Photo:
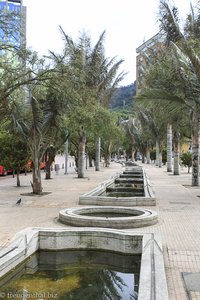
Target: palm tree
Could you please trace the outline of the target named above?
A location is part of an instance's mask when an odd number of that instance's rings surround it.
[[[18,106],[12,114],[13,119],[15,127],[22,136],[26,142],[31,154],[32,162],[32,168],[33,170],[32,175],[33,177],[32,184],[33,194],[41,194],[42,192],[41,172],[40,167],[45,152],[51,143],[54,139],[59,128],[59,117],[61,113],[56,107],[55,103],[48,101],[45,102],[45,105],[36,99],[35,97],[31,96],[29,100],[25,104],[23,107],[23,112]]]
[[[77,91],[79,99],[79,105],[85,109],[88,102],[98,105],[106,106],[114,91],[119,82],[124,78],[124,73],[117,74],[120,66],[123,61],[121,60],[116,61],[115,57],[109,60],[105,57],[104,44],[105,31],[101,34],[94,48],[91,47],[91,38],[84,33],[82,33],[77,43],[75,43],[63,30],[61,26],[60,29],[66,43],[65,46],[63,58],[59,59],[53,52],[52,55],[56,57],[56,61],[67,62],[74,84],[74,88]],[[84,130],[83,123],[80,124],[79,137],[80,144],[79,151],[79,156],[78,177],[84,177],[83,165],[84,166],[83,160],[86,154],[81,151],[85,151],[86,135],[86,127]],[[97,138],[96,170],[99,170],[100,146],[100,140],[98,136]]]
[[[162,166],[162,151],[164,147],[165,143],[165,138],[164,140],[166,129],[166,125],[167,121],[166,114],[164,107],[160,104],[155,107],[152,101],[150,103],[149,98],[147,101],[141,102],[141,98],[137,97],[138,100],[137,103],[138,104],[136,108],[138,118],[144,131],[148,132],[149,140],[150,144],[152,144],[152,140],[156,146],[156,165],[160,167]]]
[[[178,10],[174,6],[172,9],[166,1],[161,1],[160,5],[161,25],[161,29],[165,32],[167,43],[172,45],[176,55],[176,61],[179,65],[179,72],[183,87],[182,91],[184,94],[185,98],[183,102],[190,107],[192,118],[191,116],[192,128],[192,186],[199,186],[199,135],[200,129],[199,124],[200,100],[199,102],[200,82],[200,67],[199,52],[200,46],[199,42],[200,32],[200,15],[199,4],[197,8],[197,15],[191,5],[191,11],[187,18],[184,32],[181,31],[178,20]]]
[[[177,114],[178,116],[178,123],[182,122],[180,117],[183,115],[183,111],[186,112],[184,116],[187,120],[188,115],[192,116],[191,120],[193,151],[193,164],[192,185],[199,185],[198,149],[199,121],[198,122],[199,108],[199,88],[200,88],[198,76],[198,53],[199,49],[198,30],[198,17],[194,16],[193,9],[187,20],[184,35],[180,30],[178,21],[177,10],[176,8],[170,8],[166,1],[161,1],[161,27],[166,36],[166,47],[160,52],[152,65],[148,68],[146,76],[147,89],[150,89],[144,94],[148,95],[149,99],[153,99],[157,101],[161,99],[170,102],[169,107],[177,105],[177,109],[174,106],[173,110],[177,110],[174,116],[176,125],[176,130],[174,137],[175,150],[177,150],[177,155],[174,161],[175,164],[174,169],[175,174],[179,173],[178,169],[179,165],[178,152],[178,141],[177,139],[181,126],[177,124]],[[193,66],[195,59],[197,64]]]

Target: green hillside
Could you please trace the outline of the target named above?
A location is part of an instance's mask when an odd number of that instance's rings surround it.
[[[133,84],[126,86],[124,86],[117,88],[111,100],[110,104],[110,108],[115,110],[122,109],[126,109],[132,106],[133,102],[133,98],[136,94],[136,82],[133,83]]]

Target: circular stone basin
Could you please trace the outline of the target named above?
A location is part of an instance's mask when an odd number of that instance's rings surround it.
[[[123,229],[124,228],[134,228],[153,225],[153,224],[157,223],[158,219],[157,213],[150,210],[135,208],[124,207],[118,206],[108,206],[104,207],[92,206],[89,206],[82,208],[77,207],[73,208],[64,209],[59,212],[59,218],[60,222],[73,226],[98,227]]]

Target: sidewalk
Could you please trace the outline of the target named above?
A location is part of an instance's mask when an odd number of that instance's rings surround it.
[[[128,231],[137,232],[151,232],[160,234],[163,242],[164,256],[170,299],[171,300],[200,300],[200,281],[194,292],[190,293],[190,298],[188,298],[186,292],[182,275],[183,272],[189,272],[196,273],[200,271],[200,188],[191,187],[191,174],[187,174],[187,169],[182,170],[180,176],[174,176],[170,173],[166,173],[166,166],[159,168],[154,165],[149,165],[138,163],[143,166],[150,179],[157,201],[156,207],[145,207],[158,212],[159,222],[155,225],[137,229],[131,229]],[[62,208],[78,206],[79,195],[84,193],[95,187],[100,183],[121,170],[121,165],[112,162],[109,168],[102,168],[100,172],[95,172],[93,167],[86,170],[84,179],[78,179],[77,175],[74,171],[65,176],[62,168],[57,174],[54,170],[51,180],[43,180],[43,191],[51,193],[44,196],[24,196],[20,194],[31,192],[30,182],[31,178],[31,173],[27,176],[21,175],[21,188],[16,188],[16,178],[8,177],[0,177],[0,247],[6,246],[15,233],[27,227],[67,227],[58,222],[58,213]],[[16,202],[19,198],[23,199],[21,205],[17,206]],[[43,179],[45,174],[42,173]]]
[[[88,168],[85,172],[85,178],[81,179],[77,179],[77,174],[74,169],[70,170],[69,174],[64,175],[64,169],[60,169],[58,172],[52,171],[52,179],[48,180],[45,180],[45,174],[42,170],[42,183],[44,192],[49,192],[49,195],[37,196],[29,196],[21,195],[32,192],[30,181],[32,181],[32,174],[28,173],[26,177],[23,173],[20,175],[21,187],[16,187],[16,179],[11,176],[0,177],[0,248],[7,245],[12,237],[19,231],[27,227],[41,226],[44,227],[67,227],[57,221],[59,212],[62,208],[78,206],[79,195],[89,191],[100,183],[121,170],[121,165],[116,163],[107,168],[102,168],[99,172],[95,172],[94,168]],[[20,205],[16,205],[16,201],[21,197],[22,201]]]
[[[144,228],[145,232],[156,232],[160,233],[163,242],[165,266],[169,292],[170,300],[188,300],[186,299],[196,300],[200,300],[200,278],[198,273],[198,282],[196,281],[195,291],[190,293],[187,297],[185,286],[184,288],[183,273],[195,273],[200,272],[200,191],[200,187],[191,187],[191,174],[187,174],[187,169],[181,170],[181,175],[177,176],[172,175],[172,173],[167,173],[166,166],[159,168],[152,165],[146,165],[145,163],[144,167],[151,181],[152,186],[156,196],[157,202],[156,209],[152,208],[158,212],[159,220],[158,224],[151,227]]]

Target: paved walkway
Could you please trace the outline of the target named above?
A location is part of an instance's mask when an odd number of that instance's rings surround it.
[[[159,216],[159,222],[155,225],[139,229],[130,229],[134,232],[149,232],[160,233],[162,239],[164,251],[164,256],[170,300],[200,300],[200,281],[198,289],[187,296],[183,279],[183,273],[196,273],[200,271],[200,188],[191,187],[191,174],[187,174],[187,169],[181,170],[181,176],[174,176],[170,173],[166,173],[166,167],[160,168],[150,165],[143,165],[150,179],[157,201],[156,207],[148,207],[158,212]],[[102,168],[100,172],[95,172],[93,168],[89,168],[85,174],[86,178],[82,179],[78,179],[75,172],[71,172],[65,176],[63,168],[57,173],[53,171],[51,180],[43,180],[44,191],[50,193],[44,196],[26,196],[21,194],[31,192],[30,182],[31,178],[31,174],[24,176],[23,173],[20,177],[22,187],[16,188],[16,179],[10,176],[0,178],[0,247],[6,246],[15,233],[27,227],[37,226],[38,227],[62,227],[67,225],[60,224],[57,219],[60,209],[67,207],[78,206],[79,195],[84,193],[97,186],[99,183],[113,175],[121,169],[120,165],[112,162],[109,168]],[[23,199],[21,205],[17,206],[16,202],[19,198]]]
[[[175,176],[166,172],[166,167],[160,168],[150,165],[144,165],[146,171],[150,178],[152,186],[156,196],[157,201],[157,205],[155,209],[158,213],[159,217],[159,223],[153,226],[144,228],[146,232],[156,232],[160,233],[163,242],[165,266],[169,292],[170,300],[184,300],[188,299],[195,300],[200,300],[200,281],[199,281],[197,290],[186,295],[183,278],[183,273],[195,273],[200,272],[200,193],[200,189],[196,187],[191,187],[191,174],[187,174],[187,170],[185,169],[181,171],[181,175]]]

